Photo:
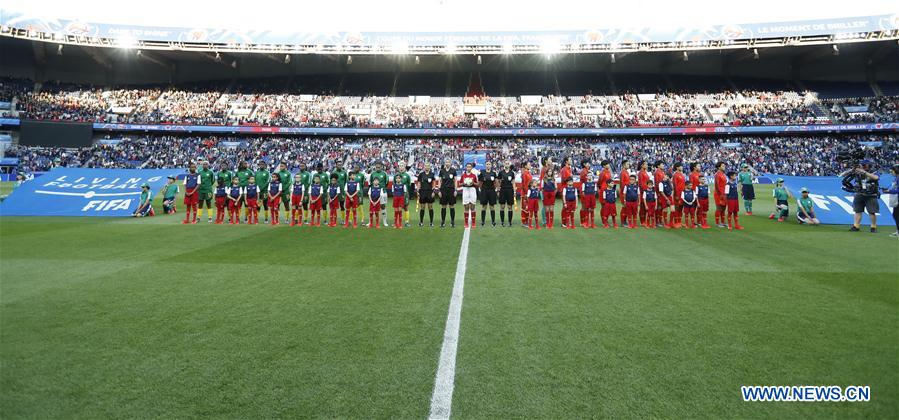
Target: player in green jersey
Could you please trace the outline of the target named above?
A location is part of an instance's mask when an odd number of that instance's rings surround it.
[[[773,191],[773,196],[775,200],[775,211],[770,214],[769,219],[773,219],[777,218],[778,222],[783,222],[788,217],[789,209],[788,201],[791,197],[790,193],[784,186],[784,182],[783,178],[777,178],[776,185]]]
[[[358,198],[358,207],[363,208],[364,203],[364,199],[366,196],[365,186],[366,178],[365,174],[362,171],[361,166],[357,164],[354,167],[352,171],[348,176],[353,178],[358,184],[359,191]],[[362,224],[365,225],[364,217],[365,213],[363,210],[362,215]]]
[[[369,176],[369,184],[372,185],[374,180],[378,180],[380,186],[386,193],[388,182],[388,176],[384,169],[383,163],[379,162],[375,164],[374,169]],[[386,206],[387,194],[382,192],[380,200],[381,201],[380,206],[381,210],[380,215],[380,219],[384,221],[384,227],[390,227],[386,219]]]
[[[404,202],[404,206],[403,210],[404,212],[403,219],[406,227],[409,227],[410,215],[408,208],[408,204],[411,197],[411,177],[407,171],[405,161],[401,160],[398,162],[397,171],[394,177],[399,177],[401,181],[404,186],[408,196]]]
[[[738,174],[738,182],[741,186],[741,192],[744,202],[744,209],[747,215],[752,215],[752,202],[755,198],[755,193],[753,183],[753,177],[757,175],[757,172],[751,167],[745,163],[741,165],[741,170]]]
[[[234,175],[230,170],[228,164],[224,161],[220,166],[220,170],[216,174],[216,183],[223,182],[225,186],[229,186],[233,183],[231,181]]]
[[[208,221],[210,224],[213,220],[213,192],[215,180],[215,173],[210,169],[210,165],[208,161],[202,161],[202,168],[198,171],[199,177],[199,201],[198,212],[205,206],[207,211]]]
[[[258,167],[254,174],[255,180],[260,190],[264,193],[268,191],[268,188],[271,178],[266,162],[260,160]],[[261,203],[264,212],[265,223],[269,222],[268,200],[262,198]]]
[[[176,178],[173,176],[168,176],[167,184],[163,187],[163,209],[165,214],[174,214],[176,211],[175,203],[176,197],[179,191],[179,188],[176,182]]]
[[[814,209],[814,204],[811,198],[809,198],[809,190],[804,187],[801,190],[801,196],[797,201],[798,206],[797,213],[797,218],[800,224],[819,225],[820,223],[815,214]]]
[[[293,178],[291,172],[289,171],[287,162],[281,162],[277,171],[281,184],[281,191],[287,192],[291,190],[292,180]],[[285,210],[285,217],[286,215],[285,223],[289,222],[290,212],[290,200],[281,198],[281,202]]]

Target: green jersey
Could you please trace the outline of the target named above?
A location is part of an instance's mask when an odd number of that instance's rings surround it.
[[[177,184],[178,183],[170,183],[172,184],[167,184],[164,189],[164,193],[163,195],[164,199],[174,199],[178,192],[179,192],[179,188]]]
[[[149,189],[145,190],[142,189],[140,197],[140,204],[142,204],[146,202],[150,199],[151,195]]]
[[[751,172],[749,171],[742,171],[738,173],[738,180],[740,184],[748,185],[752,185],[753,176]]]
[[[301,178],[301,184],[304,185],[304,190],[308,192],[310,187],[312,183],[312,176],[310,172],[306,171],[301,171],[299,174]]]
[[[379,182],[379,186],[383,189],[386,189],[388,184],[388,176],[386,172],[382,171],[374,171],[369,176],[369,185],[372,186],[374,185],[374,181],[376,178]]]
[[[217,183],[222,183],[223,180],[224,185],[228,186],[232,185],[231,180],[233,176],[232,172],[228,170],[221,170],[223,171],[219,171],[216,175],[216,179]]]
[[[313,181],[315,177],[318,177],[321,185],[326,186],[330,184],[330,176],[328,172],[327,171],[324,171],[320,172],[313,172],[312,177]]]
[[[270,181],[270,173],[266,170],[261,169],[256,171],[254,175],[256,183],[259,187],[261,191],[267,191]]]
[[[809,198],[799,198],[798,200],[798,204],[800,208],[804,209],[806,213],[811,213],[813,210],[813,201]]]
[[[199,187],[198,191],[201,193],[212,193],[214,185],[215,177],[215,173],[211,170],[202,168],[198,170],[199,178]]]
[[[249,169],[241,169],[236,172],[236,175],[239,181],[239,185],[242,187],[246,187],[248,185],[249,177],[254,175],[253,171]]]
[[[281,192],[288,192],[293,181],[291,171],[284,169],[286,170],[279,170],[277,173],[279,177],[281,184]]]
[[[773,191],[773,196],[779,201],[786,201],[790,198],[789,197],[788,193],[785,187],[775,187]]]

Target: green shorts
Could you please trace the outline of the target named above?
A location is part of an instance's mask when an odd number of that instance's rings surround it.
[[[199,200],[202,201],[211,201],[213,198],[213,193],[211,192],[199,192]]]

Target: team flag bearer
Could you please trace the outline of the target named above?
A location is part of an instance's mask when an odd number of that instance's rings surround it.
[[[656,221],[657,192],[653,180],[650,179],[646,181],[646,188],[643,190],[641,200],[646,211],[646,217],[644,226],[648,228],[656,228],[657,219]]]
[[[539,187],[539,182],[535,179],[531,179],[529,187],[525,190],[526,192],[522,208],[523,212],[527,215],[526,224],[529,229],[535,229],[535,224],[538,231],[541,228],[538,216],[540,201],[542,197],[542,193]]]
[[[195,163],[191,163],[189,167],[189,171],[184,180],[185,193],[184,202],[186,209],[185,218],[182,224],[197,223],[198,211],[200,175],[197,172],[197,168]]]
[[[304,221],[303,200],[304,202],[306,188],[303,179],[303,175],[299,174],[294,176],[294,182],[293,182],[290,196],[291,208],[290,222],[289,226],[293,226],[298,225],[302,226]]]
[[[214,196],[216,211],[215,224],[221,224],[224,222],[226,211],[227,187],[225,183],[224,179],[218,179],[218,183],[216,187],[214,192]]]
[[[598,186],[594,174],[588,173],[586,179],[581,185],[582,193],[582,199],[581,199],[583,219],[584,220],[583,227],[596,229],[595,220],[595,212],[597,200],[599,195]]]
[[[248,224],[253,225],[258,224],[258,213],[259,207],[258,200],[260,193],[260,189],[255,180],[255,176],[250,176],[246,187],[244,188],[245,200],[247,207],[248,214],[247,219]]]
[[[683,227],[692,229],[696,228],[696,209],[697,205],[696,190],[694,189],[691,180],[686,180],[686,188],[682,191],[681,196],[683,218],[684,222]]]
[[[406,205],[405,200],[407,192],[407,188],[403,178],[401,175],[397,174],[394,179],[392,191],[393,195],[394,221],[394,227],[397,229],[401,229],[404,222],[404,213]]]
[[[271,215],[271,225],[274,226],[279,224],[279,214],[282,195],[282,185],[280,181],[280,173],[272,173],[271,179],[267,193],[268,203]]]
[[[739,205],[739,197],[737,177],[736,172],[731,172],[727,174],[729,180],[725,187],[725,195],[727,206],[727,223],[728,229],[732,229],[743,230],[744,228],[738,223]]]
[[[329,201],[328,205],[329,217],[328,227],[336,227],[338,223],[338,211],[340,207],[341,199],[343,192],[341,187],[338,183],[338,175],[332,175],[330,183],[328,187],[328,197]]]
[[[313,183],[310,187],[309,194],[309,206],[311,214],[311,226],[321,226],[321,215],[323,204],[323,198],[325,191],[321,184],[321,180],[318,176],[314,176]]]
[[[640,192],[636,176],[629,176],[629,185],[624,186],[624,206],[626,211],[622,212],[627,218],[627,228],[632,229],[637,228],[638,220],[637,221],[640,198]],[[622,225],[625,225],[625,220],[622,218]]]
[[[378,229],[381,221],[380,219],[381,207],[381,199],[383,192],[378,178],[372,178],[372,184],[369,189],[369,199],[370,203],[369,214],[369,228],[373,228]]]
[[[350,215],[352,215],[353,226],[354,228],[358,226],[357,212],[359,205],[359,196],[358,196],[361,186],[357,178],[352,173],[346,183],[345,206],[345,212],[344,227],[347,228],[350,226]]]
[[[227,197],[229,214],[229,224],[240,224],[240,213],[241,203],[244,197],[244,188],[239,185],[239,179],[236,177],[232,179],[232,184],[229,188]]]
[[[562,213],[563,225],[569,229],[575,229],[573,216],[577,206],[577,202],[578,192],[576,187],[574,186],[572,178],[565,179],[566,185],[563,192],[564,204]]]

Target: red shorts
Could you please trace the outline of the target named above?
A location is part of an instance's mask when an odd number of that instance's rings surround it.
[[[359,203],[358,196],[354,196],[352,197],[346,197],[345,202],[345,208],[348,209],[353,209],[358,208]]]
[[[225,208],[226,202],[225,204],[226,197],[215,197],[215,203],[216,207],[221,208],[221,209]]]
[[[249,208],[257,208],[258,206],[258,198],[247,198],[246,201],[246,206]]]
[[[708,212],[709,208],[709,202],[708,198],[701,198],[697,200],[698,204],[698,211],[703,212]]]
[[[601,214],[605,217],[611,214],[614,218],[614,216],[616,212],[616,205],[617,204],[613,203],[604,202],[602,205]]]
[[[281,196],[279,195],[280,196],[273,197],[268,200],[269,206],[272,210],[277,210],[281,202]]]
[[[543,205],[546,206],[554,206],[556,200],[555,197],[555,192],[551,192],[553,193],[547,194],[545,195],[543,199]]]
[[[662,195],[658,197],[658,205],[657,209],[659,210],[666,209],[670,206],[669,201],[667,197]]]
[[[677,206],[681,206],[683,205],[683,201],[679,194],[682,192],[676,191],[675,192],[674,201],[674,205]]]
[[[189,206],[198,204],[199,200],[199,195],[198,191],[195,191],[191,194],[185,194],[184,199],[184,204]]]
[[[654,201],[646,201],[645,204],[646,211],[649,213],[654,213],[656,209],[656,202]]]
[[[303,195],[293,195],[292,193],[291,198],[291,207],[295,207],[293,208],[300,207],[302,204]]]
[[[716,195],[715,194],[714,198],[716,206],[723,207],[727,206],[726,205],[726,201],[725,197]]]
[[[531,199],[529,198],[527,202],[527,211],[531,213],[535,213],[539,211],[539,202],[540,200],[536,198]]]
[[[309,205],[309,209],[313,211],[316,210],[321,210],[323,206],[322,205],[321,197],[320,196],[318,200],[310,198]]]
[[[739,212],[739,204],[738,199],[727,199],[726,202],[727,207],[727,211],[732,214],[735,214]]]
[[[565,200],[564,205],[565,210],[572,211],[574,211],[576,208],[577,201],[566,201]]]
[[[596,208],[596,196],[584,196],[582,200],[582,207],[585,209],[591,209],[591,210]]]
[[[639,207],[638,204],[640,203],[637,201],[628,201],[625,203],[625,207],[627,210],[628,214],[632,215],[636,213]]]
[[[404,207],[405,203],[405,197],[401,196],[396,196],[394,197],[393,198],[393,207],[396,208],[400,208]]]
[[[237,201],[233,201],[229,199],[228,200],[228,206],[229,210],[233,211],[237,211],[241,208],[241,204],[239,200]]]
[[[370,213],[379,213],[379,212],[381,208],[380,203],[379,201],[375,201],[370,203],[369,210]]]

